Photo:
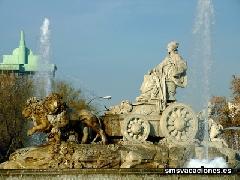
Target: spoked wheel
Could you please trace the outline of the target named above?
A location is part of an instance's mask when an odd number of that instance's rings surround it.
[[[150,125],[148,121],[146,120],[144,116],[136,114],[131,114],[133,115],[127,116],[124,120],[124,122],[122,128],[122,133],[124,137],[127,141],[131,141],[136,143],[140,143],[145,142],[150,132]]]
[[[196,116],[192,109],[188,106],[184,104],[180,103],[174,103],[170,105],[163,111],[162,116],[160,122],[160,131],[162,132],[163,136],[168,138],[175,139],[176,142],[188,142],[193,139],[195,138],[198,128],[198,121]]]

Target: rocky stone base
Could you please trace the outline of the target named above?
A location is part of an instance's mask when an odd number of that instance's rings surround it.
[[[196,151],[195,145],[169,147],[165,145],[161,144],[111,144],[107,145],[93,144],[78,144],[70,142],[62,142],[59,144],[47,144],[35,147],[20,149],[10,155],[9,161],[0,164],[0,169],[88,169],[103,168],[107,169],[112,168],[149,168],[184,167],[189,159],[199,157],[199,151]],[[236,167],[238,162],[235,157],[235,153],[229,149],[220,150],[213,147],[208,149],[211,156],[220,156],[226,159],[229,164],[229,167]]]

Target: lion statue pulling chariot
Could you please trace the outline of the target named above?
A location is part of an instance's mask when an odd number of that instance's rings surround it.
[[[69,109],[65,102],[63,102],[62,98],[58,93],[53,93],[43,99],[37,99],[36,97],[32,97],[28,99],[24,108],[22,114],[25,118],[33,120],[34,126],[30,129],[29,129],[27,135],[31,135],[37,132],[42,132],[49,133],[48,136],[50,141],[59,142],[61,141],[61,129],[65,128],[72,121],[78,121],[86,126],[91,128],[97,134],[95,140],[100,136],[103,144],[107,144],[107,139],[105,134],[101,126],[100,120],[91,112],[85,109],[75,112],[77,115],[77,119],[70,119],[72,111]],[[85,134],[83,135],[84,141],[85,144],[87,139],[88,131],[84,131]]]

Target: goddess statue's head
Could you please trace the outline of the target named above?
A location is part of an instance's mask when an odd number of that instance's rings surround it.
[[[179,43],[175,41],[170,41],[172,42],[168,43],[167,48],[168,53],[172,52],[176,52],[179,45]]]

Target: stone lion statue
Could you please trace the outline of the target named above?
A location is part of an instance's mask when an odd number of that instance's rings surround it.
[[[98,137],[102,137],[101,138],[103,144],[107,144],[107,140],[106,135],[103,129],[102,130],[101,120],[95,115],[90,111],[85,109],[79,110],[81,111],[76,112],[78,116],[78,120],[79,120],[88,127],[90,127],[96,134],[96,136],[92,142],[95,142]],[[85,143],[83,139],[82,141],[84,143]]]
[[[69,122],[69,116],[67,104],[62,101],[62,96],[56,93],[52,93],[43,100],[43,105],[45,110],[47,114],[48,121],[50,122],[53,127],[60,128],[65,127]]]
[[[65,127],[69,124],[70,120],[70,112],[68,106],[63,101],[61,96],[57,93],[53,93],[48,96],[42,100],[38,99],[34,97],[28,99],[24,108],[22,114],[25,118],[30,119],[34,122],[34,126],[28,131],[28,135],[31,135],[36,132],[41,132],[50,133],[49,135],[50,139],[53,139],[59,142],[61,135],[61,128]],[[105,134],[101,126],[100,120],[92,113],[89,111],[84,109],[76,112],[77,116],[77,121],[81,122],[87,126],[93,129],[97,134],[94,141],[100,136],[102,139],[103,144],[107,144],[107,139]],[[86,128],[83,133],[84,140],[81,141],[86,144],[87,138],[87,133]]]
[[[60,141],[60,128],[64,127],[69,123],[69,119],[67,111],[67,107],[65,103],[62,102],[62,97],[56,93],[52,93],[47,97],[43,100],[38,99],[35,97],[29,98],[22,112],[22,114],[25,118],[33,120],[34,124],[34,126],[29,130],[28,131],[28,135],[31,135],[36,132],[42,132],[49,133],[50,131],[50,137],[53,137],[56,141]]]
[[[43,102],[35,97],[32,97],[28,99],[24,108],[22,112],[23,117],[29,119],[30,119],[33,121],[34,125],[31,129],[28,130],[27,134],[30,135],[34,134],[36,132],[49,132],[50,128],[51,130],[51,125],[49,121],[48,120],[47,114],[44,108],[43,103]]]

